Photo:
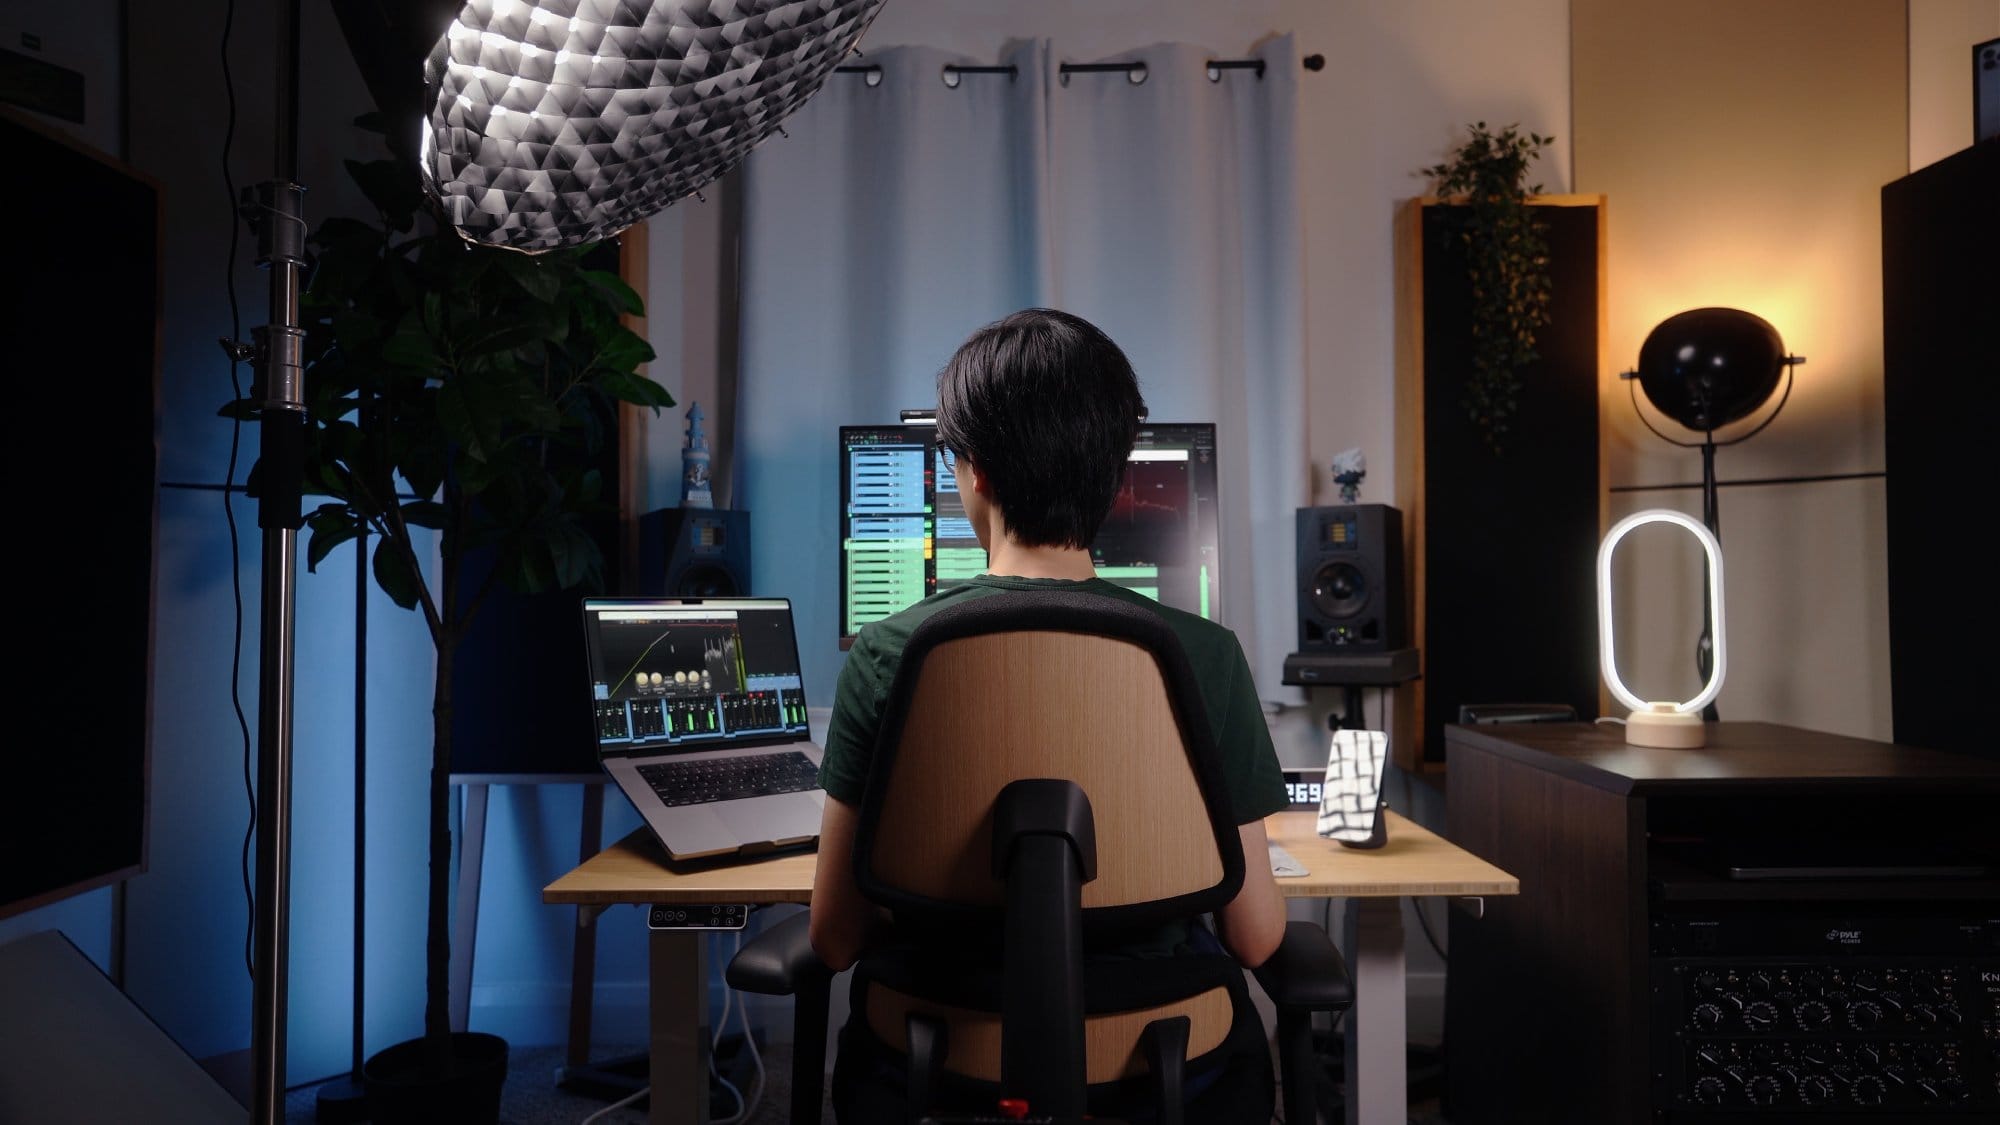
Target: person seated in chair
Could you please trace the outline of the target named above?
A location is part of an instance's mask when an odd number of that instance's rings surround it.
[[[1196,676],[1226,777],[1229,808],[1245,858],[1241,892],[1215,915],[1215,934],[1190,919],[1122,952],[1137,956],[1214,951],[1215,940],[1246,967],[1257,967],[1276,950],[1284,934],[1285,912],[1268,864],[1264,818],[1288,805],[1283,779],[1245,656],[1233,632],[1097,577],[1088,547],[1117,497],[1145,406],[1133,369],[1122,351],[1099,329],[1077,316],[1049,309],[1027,309],[978,330],[958,349],[937,378],[936,442],[950,454],[963,508],[989,558],[987,572],[858,631],[838,682],[820,776],[826,796],[811,905],[810,940],[816,955],[835,971],[852,966],[868,946],[881,918],[856,886],[854,868],[856,829],[877,734],[903,650],[918,624],[950,604],[1017,591],[1079,590],[1139,605],[1165,619],[1176,635]]]

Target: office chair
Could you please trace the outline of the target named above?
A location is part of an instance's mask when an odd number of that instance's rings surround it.
[[[1156,957],[1105,956],[1122,944],[1224,906],[1240,889],[1245,861],[1195,677],[1169,625],[1147,609],[1093,594],[1050,591],[994,595],[940,610],[913,632],[888,699],[858,820],[855,863],[861,893],[892,913],[896,940],[857,963],[852,999],[863,1026],[843,1033],[841,1067],[891,1065],[906,1074],[908,1121],[927,1121],[936,1101],[992,1112],[1002,1098],[1024,1102],[1038,1119],[1133,1114],[1179,1125],[1187,1078],[1253,1056],[1260,1098],[1270,1082],[1261,1022],[1248,1002],[1241,965],[1222,952]],[[1294,922],[1257,976],[1276,1006],[1286,1120],[1310,1125],[1316,1114],[1311,1013],[1348,1008],[1353,991],[1344,961],[1318,925]],[[812,953],[802,912],[747,943],[726,972],[733,988],[796,998],[791,1120],[797,1125],[819,1122],[830,974]]]

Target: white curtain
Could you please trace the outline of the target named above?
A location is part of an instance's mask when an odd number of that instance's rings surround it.
[[[1130,356],[1156,422],[1216,422],[1222,513],[1222,620],[1241,637],[1265,697],[1278,697],[1281,662],[1296,638],[1292,514],[1307,494],[1300,240],[1295,189],[1296,50],[1285,36],[1251,53],[1265,67],[1208,72],[1209,50],[1164,44],[1102,60],[1144,64],[1141,83],[1120,72],[1061,74],[1064,58],[1057,43],[1023,43],[998,60],[1014,74],[966,73],[946,82],[945,65],[987,63],[921,47],[869,52],[880,77],[841,73],[746,162],[742,255],[742,326],[736,498],[753,513],[753,590],[794,599],[809,694],[825,706],[837,674],[839,424],[895,423],[902,408],[933,406],[935,373],[972,330],[1031,304],[1067,309],[1099,325]]]

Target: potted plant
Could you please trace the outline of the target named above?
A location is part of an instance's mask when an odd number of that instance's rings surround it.
[[[1549,319],[1548,245],[1528,201],[1542,186],[1524,186],[1530,167],[1553,138],[1530,132],[1523,137],[1513,124],[1494,134],[1482,120],[1470,126],[1471,137],[1444,162],[1421,170],[1435,181],[1435,194],[1458,207],[1458,233],[1465,247],[1472,300],[1473,357],[1461,402],[1493,451],[1498,453],[1515,411],[1519,369],[1536,359],[1536,335]]]
[[[450,831],[447,812],[453,705],[453,659],[466,630],[498,581],[520,592],[601,587],[604,559],[583,521],[607,510],[600,474],[587,463],[614,431],[617,402],[657,408],[673,404],[666,390],[637,371],[654,350],[620,320],[643,311],[639,296],[613,273],[587,268],[588,247],[531,255],[468,243],[429,216],[415,169],[405,162],[382,160],[347,164],[377,214],[375,220],[328,218],[314,234],[315,271],[301,306],[306,327],[306,493],[323,499],[307,516],[309,568],[350,540],[373,538],[372,575],[398,606],[422,612],[434,647],[424,1036],[380,1051],[364,1065],[363,1080],[375,1122],[496,1120],[507,1047],[496,1037],[450,1031],[448,1013]],[[475,590],[464,587],[467,556],[489,550],[494,562]],[[437,534],[439,566],[427,580],[421,528]],[[254,419],[258,404],[239,399],[224,414]]]

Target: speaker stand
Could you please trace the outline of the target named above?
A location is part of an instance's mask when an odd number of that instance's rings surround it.
[[[1350,653],[1338,651],[1294,652],[1286,657],[1283,667],[1282,683],[1295,686],[1391,686],[1417,679],[1420,675],[1419,652],[1413,647],[1379,652]]]

